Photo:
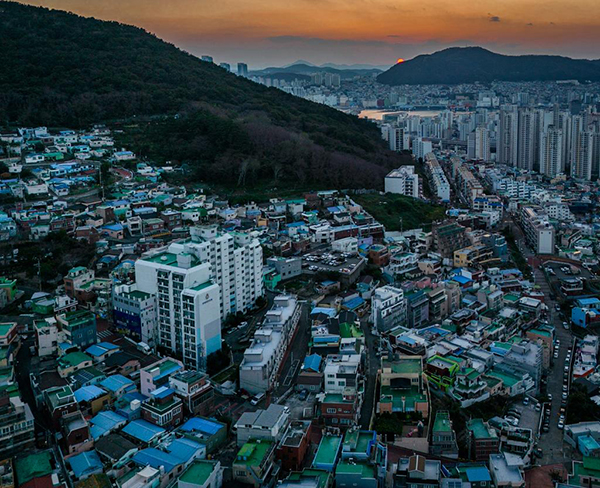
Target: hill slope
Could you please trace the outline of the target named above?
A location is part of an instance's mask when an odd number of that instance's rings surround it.
[[[378,82],[390,85],[413,84],[450,84],[499,81],[548,81],[574,79],[582,81],[600,81],[600,63],[596,61],[573,59],[567,57],[538,55],[508,56],[499,54],[477,47],[449,48],[430,55],[421,55],[403,63],[395,65],[377,77]]]
[[[145,156],[160,160],[179,160],[189,163],[199,180],[248,185],[257,179],[341,187],[380,187],[386,170],[401,163],[400,157],[387,151],[374,124],[227,73],[216,65],[203,62],[139,28],[81,17],[65,12],[0,1],[0,125],[11,124],[83,127],[92,123],[130,120],[134,115],[137,122],[132,139],[133,149]]]

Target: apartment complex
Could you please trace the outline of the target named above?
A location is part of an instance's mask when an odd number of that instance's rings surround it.
[[[240,387],[253,394],[265,392],[271,389],[277,379],[277,374],[296,330],[301,315],[301,305],[296,297],[291,295],[280,295],[274,299],[273,307],[266,314],[262,324],[254,333],[254,337],[250,346],[244,353],[244,357],[240,366]]]
[[[182,355],[184,363],[189,369],[204,369],[207,356],[221,349],[220,288],[210,277],[210,264],[200,263],[194,255],[183,252],[178,254],[162,251],[139,259],[135,265],[137,289],[157,297],[157,327],[156,336],[157,344]]]
[[[210,277],[221,289],[220,304],[220,312],[222,320],[232,313],[243,312],[253,307],[257,298],[261,297],[264,293],[262,277],[263,263],[262,247],[257,239],[248,234],[239,232],[220,232],[216,225],[190,227],[190,239],[172,243],[169,247],[169,252],[177,255],[184,254],[189,254],[202,263],[210,264]]]

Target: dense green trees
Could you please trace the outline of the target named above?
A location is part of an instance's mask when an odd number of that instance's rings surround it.
[[[82,127],[99,122],[125,126],[132,131],[132,149],[141,155],[164,160],[180,160],[195,168],[197,179],[233,184],[247,185],[259,179],[338,187],[381,186],[387,169],[400,165],[400,158],[387,151],[376,126],[369,122],[230,74],[213,64],[204,62],[138,28],[81,17],[64,12],[0,1],[0,126],[10,124]]]

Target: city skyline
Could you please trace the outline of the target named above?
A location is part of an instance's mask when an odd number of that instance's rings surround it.
[[[592,0],[573,2],[551,1],[551,5],[535,0],[508,0],[501,5],[485,0],[475,6],[462,1],[456,2],[425,0],[417,5],[386,0],[326,0],[321,2],[303,0],[289,6],[268,0],[245,4],[237,0],[201,3],[194,0],[177,0],[166,3],[153,0],[86,2],[82,0],[34,0],[21,3],[71,11],[80,15],[121,22],[141,27],[198,56],[209,54],[218,62],[246,62],[253,69],[285,64],[301,59],[317,64],[328,63],[391,65],[399,58],[408,59],[452,46],[481,46],[502,54],[556,54],[579,58],[598,58],[596,47],[600,41],[600,6]]]

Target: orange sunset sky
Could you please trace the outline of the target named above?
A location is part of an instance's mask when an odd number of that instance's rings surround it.
[[[409,59],[421,53],[429,53],[451,46],[481,45],[495,51],[510,54],[538,53],[559,54],[575,57],[600,58],[600,0],[338,0],[33,0],[24,3],[61,9],[106,20],[114,20],[139,26],[197,55],[208,54],[214,56],[216,62],[247,62],[251,69],[288,63],[302,59],[318,64],[326,62],[391,65],[399,58]]]

